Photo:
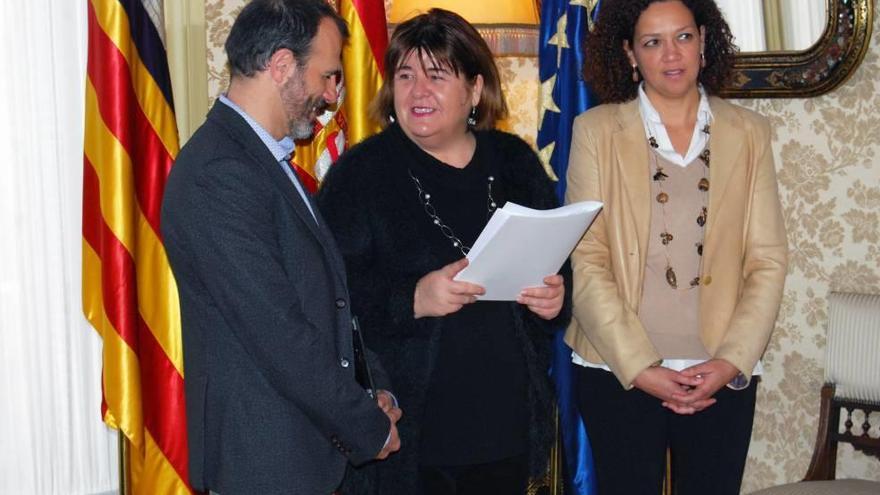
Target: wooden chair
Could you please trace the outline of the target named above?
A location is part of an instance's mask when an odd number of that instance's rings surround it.
[[[850,479],[836,480],[837,447],[839,442],[849,442],[856,450],[880,459],[880,438],[869,436],[871,412],[880,412],[880,295],[841,293],[831,293],[829,297],[829,324],[827,338],[825,384],[821,391],[820,416],[817,437],[810,465],[803,481],[761,490],[751,495],[880,495],[880,482]],[[845,414],[841,432],[841,411]],[[864,415],[854,414],[859,409]]]

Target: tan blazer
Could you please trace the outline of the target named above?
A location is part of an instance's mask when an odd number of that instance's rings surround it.
[[[596,200],[605,203],[603,211],[573,252],[573,317],[564,339],[586,361],[607,364],[626,389],[640,372],[662,358],[654,348],[637,316],[645,270],[651,208],[649,158],[644,128],[639,111],[637,98],[626,103],[599,106],[575,118],[565,202]],[[787,245],[770,142],[770,130],[765,117],[712,96],[709,103],[713,113],[708,221],[705,230],[700,307],[700,336],[710,355],[727,360],[749,377],[767,344],[781,300],[787,264]]]

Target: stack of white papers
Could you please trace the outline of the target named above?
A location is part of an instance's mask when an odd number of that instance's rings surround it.
[[[523,288],[544,286],[543,278],[556,273],[597,216],[603,205],[599,202],[587,201],[572,204],[550,210],[536,210],[510,202],[500,209],[496,210],[467,255],[470,264],[458,274],[454,279],[482,285],[487,292],[478,299],[485,300],[515,300]]]

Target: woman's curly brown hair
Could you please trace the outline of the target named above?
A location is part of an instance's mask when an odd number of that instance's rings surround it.
[[[705,27],[704,53],[706,65],[701,71],[698,79],[708,94],[717,94],[730,79],[736,47],[728,25],[714,1],[710,0],[604,0],[601,5],[593,31],[587,36],[583,72],[584,78],[604,103],[621,103],[636,97],[639,83],[632,81],[632,68],[623,48],[625,39],[632,47],[635,26],[641,14],[651,4],[658,1],[679,1],[690,10],[698,27]]]

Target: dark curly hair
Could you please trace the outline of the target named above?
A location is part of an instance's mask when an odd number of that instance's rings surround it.
[[[736,47],[729,27],[713,0],[603,0],[594,28],[585,41],[584,78],[604,103],[621,103],[636,97],[639,84],[632,81],[632,68],[623,47],[625,39],[632,47],[635,26],[641,14],[650,4],[660,1],[679,1],[690,10],[697,26],[705,28],[704,52],[706,64],[701,71],[698,79],[708,94],[717,94],[730,79]]]

